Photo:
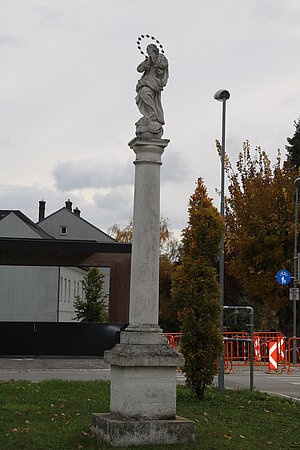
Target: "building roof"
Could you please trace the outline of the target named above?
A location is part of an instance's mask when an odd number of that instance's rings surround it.
[[[4,219],[6,217],[10,214],[13,213],[28,226],[38,235],[43,239],[53,239],[53,237],[51,236],[42,229],[24,214],[19,210],[0,210],[0,220]]]
[[[61,211],[66,211],[74,217],[76,217],[76,219],[80,220],[96,230],[97,231],[106,236],[111,240],[115,242],[117,242],[118,241],[111,236],[110,236],[106,233],[85,219],[80,216],[76,215],[73,211],[66,207],[63,207],[61,208],[47,216],[43,219],[40,221],[36,223],[39,224],[43,222],[48,220],[51,217],[55,215]]]

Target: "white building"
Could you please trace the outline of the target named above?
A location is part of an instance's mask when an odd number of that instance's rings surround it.
[[[87,268],[69,267],[60,267],[0,266],[0,321],[33,321],[66,322],[71,321],[75,318],[74,307],[74,298],[78,295],[83,299],[83,293],[81,281],[87,272]],[[39,207],[39,221],[37,225],[20,211],[16,210],[0,210],[0,237],[48,239],[90,240],[100,242],[116,242],[112,238],[82,218],[78,209],[72,210],[72,204],[68,199],[66,206],[45,218],[45,202],[41,201]],[[109,302],[109,285],[110,271],[108,267],[99,268],[105,275],[104,289],[107,296],[107,302]]]

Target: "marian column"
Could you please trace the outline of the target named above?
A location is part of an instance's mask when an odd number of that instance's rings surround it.
[[[111,364],[111,389],[110,414],[92,414],[92,432],[98,440],[114,446],[143,445],[159,445],[185,443],[192,443],[195,437],[195,423],[176,416],[176,368],[183,365],[184,358],[170,347],[158,324],[159,298],[159,251],[160,229],[160,175],[161,157],[170,140],[162,139],[164,120],[164,116],[161,101],[161,93],[168,80],[168,59],[164,56],[161,44],[153,37],[142,35],[138,42],[139,50],[142,37],[150,38],[158,44],[161,50],[153,43],[147,46],[147,54],[144,61],[136,68],[142,75],[136,86],[136,103],[143,117],[136,124],[136,137],[128,143],[135,154],[135,179],[133,229],[129,325],[125,331],[121,333],[120,342],[112,350],[105,352],[105,362]]]

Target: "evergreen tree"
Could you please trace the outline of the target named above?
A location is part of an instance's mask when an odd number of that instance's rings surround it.
[[[104,274],[100,272],[98,268],[94,267],[94,268],[89,269],[87,274],[81,281],[85,295],[85,299],[81,299],[80,296],[76,296],[74,303],[76,318],[75,320],[79,320],[83,322],[107,322],[107,307],[105,302],[107,295],[103,290],[104,278]]]
[[[292,138],[287,138],[289,145],[286,145],[287,154],[287,158],[290,162],[292,167],[296,167],[298,169],[300,165],[300,118],[298,118],[294,123],[295,129],[296,129],[294,134]]]
[[[181,350],[185,358],[185,364],[183,368],[187,379],[187,383],[192,389],[199,400],[203,398],[205,387],[213,382],[213,378],[217,371],[216,361],[223,349],[223,341],[220,329],[220,319],[221,307],[219,301],[220,291],[217,279],[216,262],[219,255],[221,238],[224,228],[223,220],[209,197],[200,177],[197,183],[195,193],[190,197],[189,206],[189,219],[187,228],[183,229],[182,252],[180,263],[173,276],[172,293],[173,300],[179,312],[179,318],[183,335],[181,339]]]

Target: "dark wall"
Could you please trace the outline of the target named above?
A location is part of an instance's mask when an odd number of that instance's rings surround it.
[[[24,355],[37,356],[103,356],[104,351],[109,349],[119,342],[120,332],[126,328],[127,323],[75,323],[63,322],[59,323],[45,322],[0,322],[0,356]]]
[[[130,277],[131,263],[130,254],[128,257],[123,259],[110,267],[110,284],[109,307],[109,321],[114,322],[129,322]]]

